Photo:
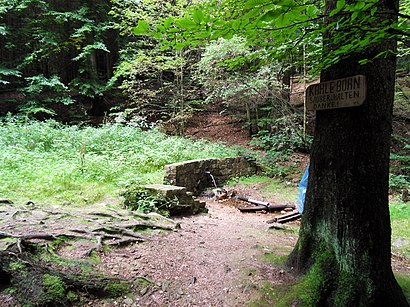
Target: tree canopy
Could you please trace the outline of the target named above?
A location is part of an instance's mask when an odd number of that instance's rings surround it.
[[[222,37],[228,39],[236,35],[246,38],[248,44],[258,51],[255,56],[267,59],[281,59],[292,57],[293,61],[300,59],[303,46],[307,57],[304,59],[315,73],[339,61],[351,53],[359,52],[369,45],[379,43],[390,37],[397,37],[404,45],[408,45],[409,35],[409,0],[402,1],[400,12],[395,13],[401,18],[395,24],[380,23],[374,28],[374,22],[386,12],[380,10],[377,5],[377,0],[347,2],[343,0],[335,2],[335,6],[324,10],[324,1],[293,1],[247,0],[235,1],[227,0],[225,1],[202,1],[195,6],[190,6],[182,16],[178,17],[170,16],[152,24],[147,20],[141,19],[133,30],[135,34],[147,34],[156,38],[160,43],[163,49],[174,48],[178,50],[188,46],[206,45],[209,41]],[[327,52],[326,57],[321,57],[322,43],[321,38],[324,33],[332,30],[333,45],[338,45],[336,49]],[[323,21],[326,16],[331,17],[336,15],[341,17],[334,21]],[[374,58],[386,55],[382,53],[374,55]],[[364,59],[362,63],[373,59]]]

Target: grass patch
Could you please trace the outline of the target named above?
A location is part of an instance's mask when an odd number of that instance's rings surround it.
[[[407,275],[395,274],[395,277],[398,283],[402,289],[405,296],[408,301],[410,301],[410,279]]]
[[[284,255],[280,255],[273,253],[264,253],[263,256],[264,261],[270,264],[280,266],[284,266],[285,262],[288,257],[288,254]]]
[[[296,202],[298,193],[298,188],[287,184],[281,180],[272,178],[265,176],[259,176],[255,175],[255,176],[236,178],[229,181],[227,185],[233,186],[237,184],[244,185],[248,187],[254,187],[263,192],[268,199],[272,197],[276,199],[280,202]]]
[[[410,258],[410,228],[408,227],[410,218],[410,206],[406,203],[397,198],[396,198],[391,201],[389,206],[390,210],[391,221],[392,227],[392,247],[394,252],[399,253],[408,258]],[[403,243],[398,244],[400,240]]]
[[[17,202],[24,202],[31,200],[37,203],[64,203],[69,202],[82,205],[94,203],[107,196],[118,196],[118,190],[132,184],[162,183],[164,174],[163,169],[165,165],[191,159],[228,157],[237,155],[236,151],[215,143],[188,140],[180,137],[170,137],[156,130],[143,131],[135,127],[116,125],[106,125],[98,128],[90,127],[66,126],[53,121],[21,123],[9,121],[0,124],[0,197],[5,197]]]

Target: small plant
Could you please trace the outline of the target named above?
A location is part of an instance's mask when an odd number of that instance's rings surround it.
[[[396,151],[397,152],[391,154],[390,157],[391,162],[389,183],[391,191],[400,192],[404,189],[410,187],[410,168],[409,164],[410,162],[410,158],[409,154],[410,146],[404,138],[395,134],[394,137],[395,140],[400,147],[400,150]]]
[[[170,215],[169,211],[170,207],[174,205],[178,205],[178,199],[171,199],[167,198],[159,192],[155,192],[151,191],[139,186],[135,186],[128,189],[123,195],[125,199],[124,206],[129,209],[137,211],[142,213],[157,212],[166,216]]]
[[[400,191],[410,186],[410,177],[405,175],[396,175],[391,173],[390,175],[389,182],[390,189],[394,191]]]

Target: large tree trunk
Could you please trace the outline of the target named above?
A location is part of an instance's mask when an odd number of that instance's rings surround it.
[[[363,105],[358,107],[317,111],[315,133],[312,148],[309,181],[299,240],[288,260],[288,265],[301,273],[312,272],[316,274],[318,289],[317,301],[318,305],[357,306],[408,306],[407,302],[393,275],[391,267],[391,232],[388,202],[389,157],[395,77],[395,56],[381,57],[366,65],[358,65],[359,60],[372,58],[384,50],[396,50],[396,42],[391,39],[382,44],[368,47],[365,51],[353,54],[322,72],[321,77],[322,82],[361,74],[367,77],[367,97]],[[381,6],[388,4],[398,6],[398,1],[385,1]],[[331,8],[337,1],[326,1]],[[392,11],[390,7],[384,7],[380,9]]]

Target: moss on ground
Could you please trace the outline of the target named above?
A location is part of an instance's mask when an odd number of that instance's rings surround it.
[[[67,287],[65,283],[57,276],[52,275],[48,274],[44,274],[43,277],[44,296],[45,296],[43,300],[44,302],[49,303],[59,303],[57,302],[63,303],[66,299],[66,289]]]

